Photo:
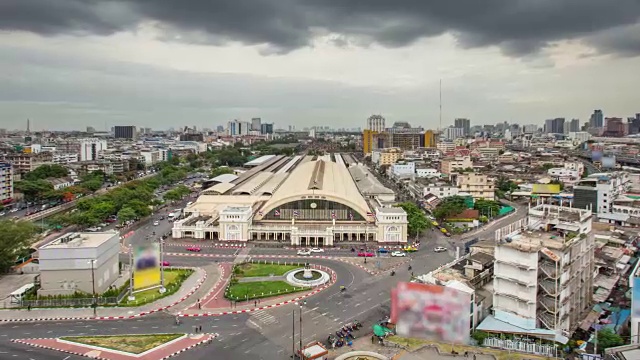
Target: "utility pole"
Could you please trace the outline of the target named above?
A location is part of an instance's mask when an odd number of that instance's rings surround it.
[[[303,337],[302,328],[302,314],[303,312],[302,303],[300,303],[300,308],[299,327],[299,350],[301,353],[302,349],[302,341]]]
[[[292,311],[292,357],[294,360],[296,356],[295,353],[295,308],[293,308]]]
[[[91,266],[91,270],[92,286],[93,302],[92,306],[93,308],[94,318],[97,314],[97,307],[95,283],[95,276],[94,271],[96,259],[92,259],[90,260]]]

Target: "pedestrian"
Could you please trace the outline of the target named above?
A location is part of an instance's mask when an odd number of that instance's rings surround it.
[[[476,360],[476,354],[473,354],[473,360]]]
[[[371,338],[371,343],[374,344],[375,342],[375,335],[372,335]]]
[[[202,325],[199,325],[199,332],[202,332]]]
[[[196,326],[194,326],[194,333],[197,333],[198,331],[198,327]]]
[[[254,307],[257,307],[257,300],[254,300]]]
[[[30,310],[31,312],[31,305],[29,304],[27,308],[29,312]]]

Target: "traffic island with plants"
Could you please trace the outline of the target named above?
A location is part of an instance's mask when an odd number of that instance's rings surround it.
[[[175,268],[173,269],[165,269],[164,272],[165,292],[161,293],[159,288],[154,288],[134,293],[135,300],[130,300],[126,297],[118,306],[139,306],[147,304],[172,295],[178,291],[186,279],[193,274],[194,270],[192,269],[179,269]]]
[[[304,268],[305,264],[287,262],[283,263],[266,261],[261,263],[257,262],[245,263],[234,266],[231,278],[225,292],[225,298],[232,301],[244,301],[279,296],[292,293],[310,290],[312,288],[305,286],[297,287],[290,284],[284,280],[284,275],[292,270]],[[273,277],[273,280],[263,280],[269,277]],[[255,281],[250,280],[255,277]]]
[[[128,335],[106,336],[82,336],[62,337],[58,339],[73,343],[92,346],[106,349],[119,351],[136,355],[141,354],[180,338],[187,336],[184,334],[146,334],[142,335]]]

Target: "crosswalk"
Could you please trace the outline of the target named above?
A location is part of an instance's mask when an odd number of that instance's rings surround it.
[[[258,311],[253,312],[251,318],[252,320],[257,321],[265,325],[270,325],[278,322],[278,320],[273,316],[262,310],[258,310]]]

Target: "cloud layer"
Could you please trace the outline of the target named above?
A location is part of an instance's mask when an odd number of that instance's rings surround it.
[[[455,36],[460,46],[467,48],[498,46],[508,56],[519,57],[533,54],[557,41],[569,39],[579,39],[599,53],[627,56],[640,56],[640,2],[636,0],[616,0],[614,4],[608,0],[459,0],[441,1],[407,0],[133,0],[108,1],[87,0],[3,0],[0,4],[0,30],[31,32],[46,36],[62,34],[89,35],[107,35],[122,31],[134,31],[144,24],[153,24],[162,31],[164,40],[212,44],[222,44],[233,41],[249,45],[263,45],[266,52],[284,53],[313,44],[315,37],[330,34],[338,35],[335,44],[362,46],[374,43],[387,47],[403,47],[420,39],[449,33]]]

